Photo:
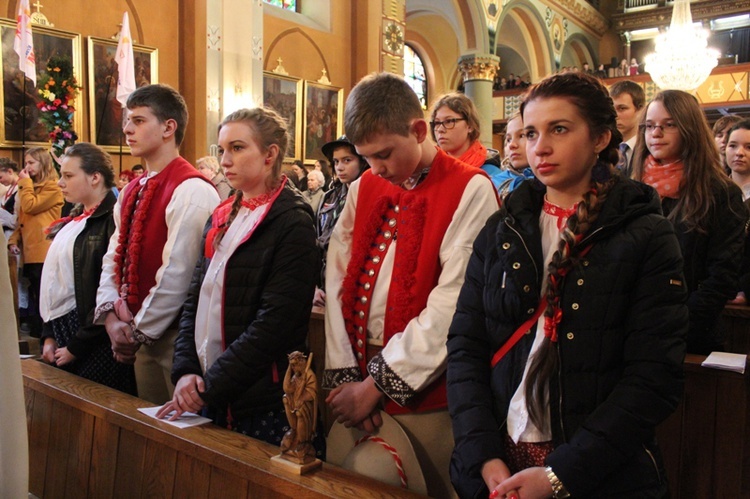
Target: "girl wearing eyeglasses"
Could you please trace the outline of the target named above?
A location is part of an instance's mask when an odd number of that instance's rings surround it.
[[[435,102],[431,115],[430,128],[433,139],[439,147],[449,155],[457,158],[466,163],[484,170],[490,177],[497,190],[505,179],[502,175],[501,162],[498,152],[494,150],[489,150],[478,140],[480,136],[480,128],[478,112],[472,101],[462,93],[454,92],[443,95]]]
[[[710,129],[696,98],[684,91],[666,90],[657,94],[649,104],[642,116],[633,158],[634,178],[654,187],[660,195],[663,213],[674,225],[685,260],[685,276],[689,294],[690,324],[687,339],[688,353],[705,354],[723,348],[716,332],[717,322],[726,302],[736,296],[743,247],[744,227],[747,217],[740,190],[723,172],[721,160]]]

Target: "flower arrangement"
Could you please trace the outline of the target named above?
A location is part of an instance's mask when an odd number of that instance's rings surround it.
[[[36,104],[41,111],[39,119],[48,130],[54,157],[59,158],[67,147],[75,142],[79,138],[73,128],[73,117],[75,110],[72,104],[78,95],[82,87],[79,85],[73,72],[72,64],[69,58],[55,55],[49,59],[46,69],[38,78],[37,91],[42,100]]]

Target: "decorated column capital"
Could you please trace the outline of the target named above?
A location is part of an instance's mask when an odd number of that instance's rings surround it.
[[[469,54],[460,57],[458,63],[458,70],[462,73],[464,82],[475,80],[486,80],[492,82],[500,66],[500,57],[489,54]]]

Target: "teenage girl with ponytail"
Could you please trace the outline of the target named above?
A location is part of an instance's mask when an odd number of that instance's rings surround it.
[[[453,484],[461,497],[495,498],[596,497],[662,497],[668,492],[662,462],[654,437],[654,428],[675,409],[682,393],[682,371],[688,316],[680,250],[671,224],[660,213],[659,197],[653,189],[613,173],[621,137],[616,128],[616,111],[604,85],[585,73],[567,73],[551,76],[530,89],[521,106],[527,145],[527,156],[538,182],[525,182],[507,196],[500,211],[491,217],[476,241],[448,338],[448,399],[456,442],[450,470]]]
[[[203,411],[217,423],[255,438],[279,445],[288,425],[284,410],[282,384],[288,363],[287,355],[296,350],[304,350],[319,262],[312,209],[280,171],[288,141],[286,123],[275,112],[261,108],[238,110],[224,119],[218,131],[222,167],[236,194],[218,206],[206,224],[203,241],[203,253],[198,262],[180,323],[175,347],[172,380],[176,385],[173,398],[157,414],[165,418],[174,409],[173,419],[186,411],[197,412]]]

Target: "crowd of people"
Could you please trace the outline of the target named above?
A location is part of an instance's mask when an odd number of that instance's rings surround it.
[[[25,150],[23,169],[10,160],[0,162],[0,181],[6,189],[0,210],[11,278],[22,268],[26,322],[40,339],[44,362],[162,406],[157,417],[175,419],[187,412],[201,413],[229,429],[279,446],[289,427],[289,408],[284,405],[284,377],[293,351],[305,351],[312,306],[325,307],[326,354],[322,387],[329,390],[324,402],[335,419],[327,442],[320,418],[306,446],[325,460],[327,446],[340,449],[342,436],[362,443],[357,452],[377,452],[379,446],[363,436],[400,434],[414,460],[412,487],[433,497],[665,497],[669,492],[654,429],[675,410],[682,394],[682,362],[686,352],[705,354],[723,347],[717,321],[726,302],[745,304],[750,292],[750,247],[747,230],[750,201],[750,120],[724,117],[711,129],[695,97],[682,91],[663,90],[647,102],[639,84],[623,80],[607,89],[591,71],[566,71],[545,78],[525,92],[519,113],[508,119],[503,152],[482,145],[478,110],[467,96],[453,92],[436,98],[427,120],[417,97],[403,78],[384,73],[367,76],[350,91],[344,112],[345,135],[321,145],[325,158],[309,169],[301,162],[285,167],[290,127],[276,112],[264,107],[236,110],[223,120],[218,130],[219,157],[205,156],[193,166],[178,152],[187,127],[187,106],[178,92],[165,85],[144,85],[129,96],[123,134],[143,171],[123,170],[116,180],[109,155],[96,145],[81,142],[67,149],[58,172],[45,148]],[[361,471],[384,480],[376,466]],[[336,463],[347,466],[346,447]]]

